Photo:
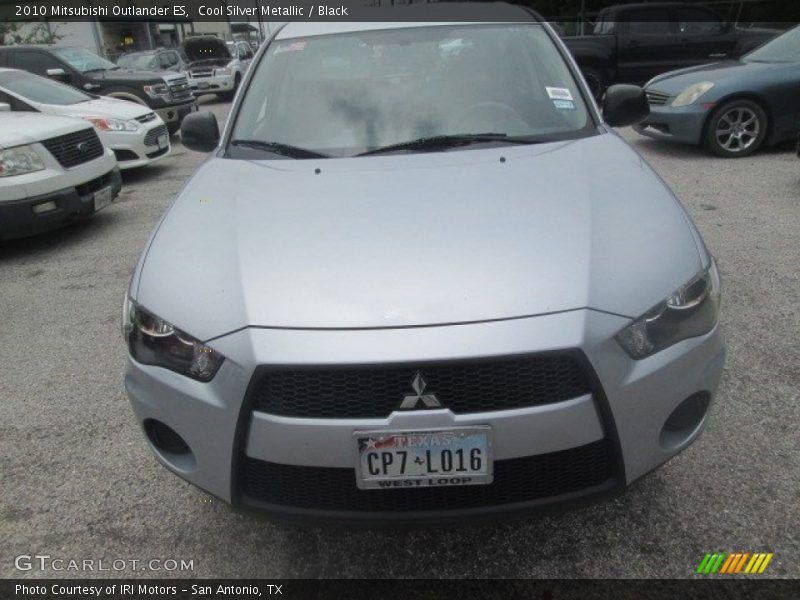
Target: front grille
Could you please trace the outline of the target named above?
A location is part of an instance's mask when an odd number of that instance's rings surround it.
[[[650,105],[658,106],[665,105],[670,98],[670,95],[655,91],[651,90],[646,90],[646,94],[648,101]]]
[[[213,69],[198,69],[190,71],[190,75],[194,78],[211,77],[213,74]]]
[[[148,159],[152,159],[165,154],[167,153],[169,149],[167,146],[163,148],[150,153],[147,153],[146,155]]]
[[[354,469],[293,466],[267,462],[247,457],[240,463],[239,486],[246,498],[272,504],[307,509],[368,512],[396,512],[437,511],[497,506],[544,499],[577,492],[609,482],[613,474],[613,451],[609,441],[605,439],[579,447],[552,453],[498,461],[494,462],[494,481],[488,485],[381,490],[359,490],[356,485]]]
[[[94,129],[90,128],[77,132],[48,139],[41,142],[45,147],[56,159],[62,167],[67,168],[73,167],[90,161],[102,156],[104,152],[103,146]]]
[[[137,121],[141,123],[146,123],[155,119],[156,118],[156,114],[151,112],[136,118]]]
[[[154,128],[147,132],[144,139],[144,144],[147,146],[157,146],[158,142],[158,137],[165,135],[168,135],[168,130],[166,126],[162,124]]]
[[[178,101],[191,99],[193,96],[189,84],[185,78],[170,80],[168,83],[169,88],[173,101]]]
[[[83,184],[78,185],[75,189],[79,196],[84,197],[94,193],[103,188],[113,184],[113,173],[110,172]]]
[[[589,379],[578,361],[570,356],[549,354],[521,358],[381,367],[335,368],[264,369],[256,388],[254,410],[284,416],[320,418],[384,418],[398,408],[405,396],[414,393],[411,384],[418,370],[426,383],[424,394],[435,394],[442,406],[456,413],[470,413],[519,408],[557,402],[590,393]]]

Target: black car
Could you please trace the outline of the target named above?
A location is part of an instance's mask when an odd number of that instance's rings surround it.
[[[574,56],[593,92],[599,97],[607,86],[614,83],[627,83],[642,84],[656,75],[679,68],[690,67],[721,60],[737,58],[781,33],[779,30],[754,28],[744,29],[724,20],[716,12],[704,7],[680,2],[616,5],[601,10],[590,35],[563,38]]]
[[[183,117],[197,108],[196,101],[190,89],[185,75],[169,71],[125,69],[81,47],[64,47],[47,45],[0,46],[0,67],[16,68],[63,82],[87,92],[134,101],[151,107],[167,125],[171,134],[179,129]]]

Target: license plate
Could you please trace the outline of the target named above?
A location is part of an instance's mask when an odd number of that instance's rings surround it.
[[[99,190],[94,193],[94,208],[95,212],[100,210],[111,204],[113,197],[112,188],[109,186]]]
[[[359,489],[390,489],[488,484],[492,482],[491,429],[487,426],[409,431],[358,431],[353,434],[356,450],[356,482]]]
[[[159,149],[162,149],[168,146],[168,139],[166,134],[164,135],[158,136],[157,141],[157,142]]]
[[[201,89],[205,89],[209,88],[209,83],[207,82],[198,82],[198,88]]]

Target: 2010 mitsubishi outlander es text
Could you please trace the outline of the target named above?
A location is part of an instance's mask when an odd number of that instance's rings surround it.
[[[645,93],[633,85],[611,86],[600,110],[561,40],[537,15],[509,5],[510,19],[492,23],[288,23],[261,48],[241,86],[222,134],[210,112],[187,115],[181,130],[185,146],[210,153],[157,226],[135,270],[123,307],[123,332],[130,354],[124,382],[138,420],[159,462],[175,473],[228,503],[283,518],[414,523],[460,521],[612,495],[680,452],[701,434],[725,359],[718,323],[720,284],[716,264],[687,214],[662,180],[611,128],[636,123],[649,114]]]

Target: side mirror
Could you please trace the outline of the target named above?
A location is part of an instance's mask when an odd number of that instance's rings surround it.
[[[49,78],[55,79],[62,82],[66,82],[68,78],[67,74],[63,68],[51,68],[46,70],[46,73]]]
[[[216,148],[220,139],[220,134],[216,117],[211,112],[203,111],[188,114],[183,120],[181,126],[181,139],[184,146],[189,149],[200,152],[210,152]]]
[[[641,87],[627,84],[619,84],[608,87],[603,102],[602,110],[605,121],[613,127],[623,127],[636,124],[647,118],[651,112],[645,91]]]
[[[11,110],[11,108],[9,104],[7,103],[0,103],[0,112],[10,112]]]

